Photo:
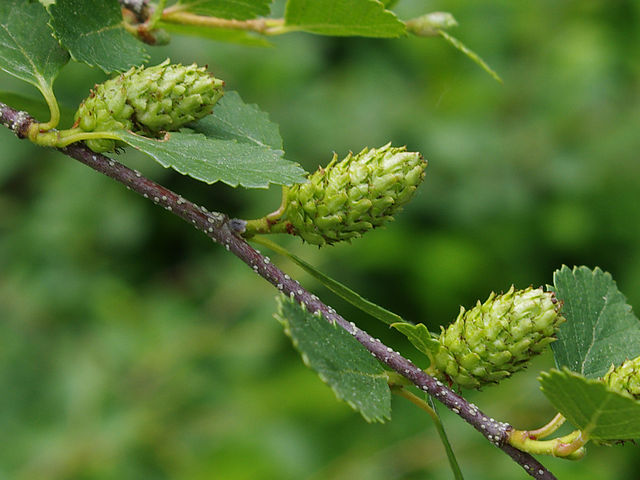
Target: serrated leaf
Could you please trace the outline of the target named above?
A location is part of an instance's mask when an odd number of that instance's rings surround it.
[[[41,90],[50,90],[53,82],[59,71],[68,61],[69,55],[59,44],[53,36],[50,28],[47,24],[49,17],[45,9],[40,3],[23,0],[3,0],[0,4],[0,68],[10,74],[35,86]]]
[[[48,8],[51,18],[51,25],[59,42],[69,50],[74,60],[98,67],[107,73],[120,72],[145,63],[149,57],[142,43],[125,30],[121,9],[118,0],[58,0]]]
[[[9,91],[0,91],[0,101],[18,110],[26,111],[37,120],[44,120],[49,114],[49,109],[45,101],[40,98],[36,98]],[[71,125],[73,122],[73,118],[75,110],[66,106],[60,105],[61,123]]]
[[[402,318],[396,314],[368,300],[338,281],[324,274],[311,265],[288,251],[279,245],[263,237],[253,237],[250,240],[263,245],[280,254],[289,258],[293,261],[308,273],[320,281],[327,288],[360,310],[385,323],[390,325],[397,322],[405,322]]]
[[[271,46],[271,43],[264,38],[246,31],[218,28],[213,28],[206,26],[188,25],[161,21],[156,24],[156,28],[161,28],[171,33],[201,37],[216,41],[239,44],[247,46],[266,47]]]
[[[592,439],[613,441],[640,438],[640,402],[610,390],[600,381],[586,378],[564,367],[563,371],[554,370],[542,373],[539,379],[543,393],[558,410],[575,426],[584,432]]]
[[[179,9],[200,15],[211,16],[229,19],[235,19],[242,20],[254,18],[258,16],[265,16],[269,14],[271,0],[181,0],[172,9]]]
[[[179,132],[172,132],[163,139],[153,139],[125,131],[117,132],[121,139],[126,143],[150,156],[166,168],[170,167],[182,174],[210,184],[220,181],[234,187],[240,185],[247,188],[267,188],[270,183],[288,185],[304,181],[306,172],[297,164],[282,158],[282,151],[267,148],[235,141],[210,138],[203,135],[183,130]]]
[[[309,32],[318,34],[339,36],[396,37],[403,35],[406,31],[405,25],[391,12],[385,9],[384,5],[377,0],[289,0],[286,5],[285,18],[285,25]]]
[[[319,377],[332,388],[338,399],[343,400],[362,415],[368,422],[375,421],[383,422],[390,417],[390,392],[385,371],[363,346],[342,328],[319,315],[311,314],[293,299],[282,295],[277,298],[278,302],[278,310],[275,316],[283,325],[287,334],[302,357],[305,364],[318,373]]]
[[[593,270],[584,266],[571,269],[565,266],[554,273],[554,290],[558,299],[563,301],[562,315],[568,320],[561,325],[557,334],[558,340],[551,344],[557,367],[567,366],[571,371],[580,373],[588,378],[597,378],[604,375],[611,364],[618,365],[627,359],[631,359],[640,355],[640,323],[609,273],[604,272],[597,267]]]
[[[206,136],[220,139],[235,140],[241,143],[247,143],[277,150],[283,150],[282,139],[279,132],[278,125],[271,121],[267,113],[262,111],[255,104],[245,104],[236,91],[228,91],[218,102],[212,114],[195,123],[189,125],[193,130]]]
[[[405,335],[408,339],[418,350],[426,355],[431,360],[432,355],[436,353],[440,347],[439,341],[433,337],[431,333],[424,324],[396,323],[390,325]]]

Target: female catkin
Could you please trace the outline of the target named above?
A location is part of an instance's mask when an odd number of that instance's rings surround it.
[[[158,65],[146,68],[135,67],[117,77],[95,86],[88,98],[83,101],[75,115],[75,126],[86,132],[112,132],[125,129],[146,136],[157,137],[164,132],[176,130],[188,123],[199,119],[211,113],[213,107],[223,94],[223,81],[215,78],[203,68],[194,64],[186,66],[172,63],[168,60]],[[114,150],[117,142],[110,139],[91,139],[86,141],[87,146],[97,153]]]

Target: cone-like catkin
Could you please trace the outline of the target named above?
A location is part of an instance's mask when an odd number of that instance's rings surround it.
[[[613,364],[603,378],[603,380],[610,389],[620,393],[630,395],[636,400],[640,400],[640,356],[632,360],[627,360],[616,368]]]
[[[161,64],[149,68],[135,67],[117,77],[96,86],[89,97],[83,101],[75,115],[75,123],[82,131],[113,131],[125,129],[149,136],[157,136],[160,132],[176,130],[187,123],[201,118],[211,113],[213,106],[223,94],[223,81],[215,78],[203,68],[194,64],[187,66],[172,64],[167,60]],[[103,139],[85,141],[87,146],[98,153],[115,149],[115,140]]]
[[[542,288],[520,290],[516,291],[513,286],[509,291],[501,295],[491,294],[483,304],[479,303],[468,312],[462,308],[455,322],[442,332],[439,338],[440,348],[434,356],[434,366],[437,371],[436,375],[442,380],[450,380],[462,387],[469,388],[479,388],[488,384],[495,383],[517,371],[522,369],[530,358],[539,353],[550,343],[555,340],[554,334],[559,324],[565,320],[559,313],[561,304],[556,300],[553,292],[544,292]]]
[[[286,194],[284,212],[277,221],[282,230],[298,235],[308,242],[317,245],[330,244],[359,237],[369,230],[385,223],[409,201],[417,187],[422,180],[427,163],[419,153],[406,151],[406,147],[392,147],[390,143],[380,148],[366,149],[355,155],[350,154],[339,163],[336,154],[327,166],[310,175],[307,182],[290,187]]]

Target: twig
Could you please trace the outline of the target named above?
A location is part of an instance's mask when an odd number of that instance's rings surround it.
[[[238,30],[251,31],[265,35],[276,35],[295,31],[295,27],[287,26],[284,25],[284,19],[279,19],[263,18],[243,20],[229,19],[194,14],[189,12],[182,11],[174,6],[164,10],[160,18],[164,22],[215,28]]]
[[[554,480],[555,476],[529,454],[519,450],[506,443],[512,427],[508,423],[499,422],[487,416],[475,406],[429,375],[400,354],[346,320],[278,268],[266,257],[252,247],[235,232],[244,230],[244,221],[232,220],[222,213],[212,212],[185,199],[180,195],[144,177],[139,173],[103,155],[94,153],[83,144],[77,143],[58,150],[93,169],[110,177],[192,224],[238,257],[281,292],[305,304],[310,313],[320,311],[327,320],[336,323],[351,334],[376,358],[439,401],[485,436],[489,441],[508,454],[534,478],[542,480]],[[26,112],[20,112],[0,102],[0,123],[13,130],[21,139],[35,120]]]

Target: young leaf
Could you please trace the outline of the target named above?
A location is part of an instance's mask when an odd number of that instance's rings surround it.
[[[303,269],[321,282],[327,288],[360,310],[385,323],[390,325],[397,322],[401,323],[405,322],[400,316],[366,299],[346,286],[321,272],[314,267],[277,244],[265,238],[257,236],[249,239],[265,246],[278,253],[292,260]]]
[[[369,422],[376,421],[383,422],[390,417],[390,393],[385,372],[381,365],[366,351],[364,347],[348,333],[337,325],[328,321],[320,315],[314,315],[291,298],[282,295],[277,298],[278,302],[278,310],[275,316],[283,325],[286,333],[291,339],[295,347],[300,353],[305,364],[317,372],[320,378],[332,388],[338,399],[346,402]]]
[[[213,28],[206,26],[190,25],[160,21],[156,25],[157,28],[161,28],[169,32],[184,35],[196,36],[206,38],[211,40],[238,44],[248,46],[266,47],[272,45],[269,41],[250,32],[239,30],[235,30],[219,28]]]
[[[558,299],[564,302],[562,313],[567,320],[561,325],[557,334],[558,340],[551,344],[557,367],[567,366],[571,371],[580,373],[588,378],[597,378],[604,375],[611,364],[618,365],[627,359],[635,358],[640,355],[640,323],[609,273],[604,272],[598,268],[591,270],[584,266],[571,269],[565,266],[554,273],[554,290]]]
[[[586,378],[565,368],[561,371],[555,370],[542,373],[539,379],[543,393],[558,410],[574,425],[587,434],[589,438],[597,440],[625,440],[640,438],[640,402],[610,390],[600,381]]]
[[[69,56],[52,35],[51,30],[47,23],[49,18],[44,7],[39,2],[30,2],[23,0],[3,0],[0,4],[0,68],[10,74],[35,86],[42,91],[46,98],[45,91],[50,92],[53,81],[62,67],[67,63]]]
[[[256,105],[244,103],[236,91],[228,91],[218,102],[212,114],[189,126],[195,131],[209,137],[228,140],[236,140],[241,143],[245,143],[277,150],[283,150],[282,139],[280,135],[278,125],[270,121],[267,113],[260,110]]]
[[[409,340],[418,350],[426,355],[431,359],[433,354],[435,354],[440,347],[440,342],[435,338],[432,335],[425,325],[421,323],[416,325],[408,323],[395,323],[390,325],[405,335]]]
[[[128,131],[119,131],[118,136],[126,143],[150,156],[165,167],[170,167],[181,173],[210,184],[220,181],[234,187],[240,185],[247,188],[267,188],[270,183],[286,185],[304,181],[306,172],[297,164],[282,158],[282,151],[236,141],[212,138],[185,130],[168,134],[165,139],[154,139],[135,134]]]
[[[126,70],[132,66],[139,65],[146,62],[149,57],[143,45],[125,30],[120,6],[118,0],[58,0],[48,8],[51,18],[51,24],[58,39],[70,52],[74,60],[98,67],[107,73]]]
[[[205,0],[180,0],[176,7],[183,11],[187,11],[195,14],[230,19],[244,20],[254,18],[258,16],[265,16],[269,14],[271,0]]]
[[[376,0],[289,0],[286,5],[285,18],[285,25],[312,33],[327,35],[342,36],[388,37],[398,37],[406,33],[405,25],[391,12],[385,9],[384,5]]]

